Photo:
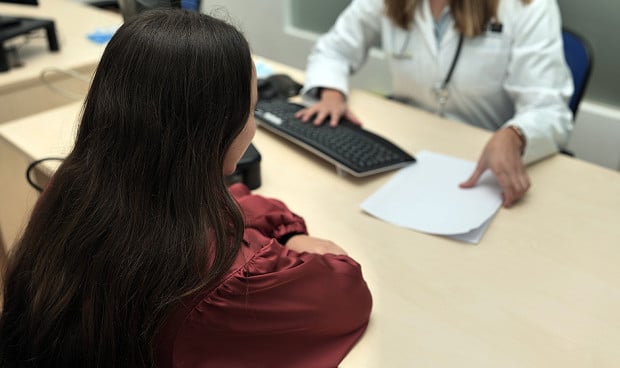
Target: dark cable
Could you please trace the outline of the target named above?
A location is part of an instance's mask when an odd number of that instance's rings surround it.
[[[449,70],[443,82],[442,81],[441,90],[446,89],[451,79],[454,70],[456,65],[459,58],[462,47],[463,41],[463,36],[462,32],[459,36],[459,39],[456,51]]]
[[[59,161],[63,161],[64,159],[65,158],[55,157],[48,157],[41,159],[37,160],[30,163],[26,170],[26,179],[29,184],[36,190],[39,192],[43,192],[43,188],[38,185],[32,180],[31,175],[31,171],[38,165],[43,162],[48,161],[54,160]]]

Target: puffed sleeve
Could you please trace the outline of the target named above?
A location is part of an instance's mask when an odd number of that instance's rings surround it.
[[[370,293],[363,278],[360,266],[352,259],[346,256],[299,253],[281,246],[271,239],[243,266],[201,300],[188,316],[178,333],[175,345],[174,359],[176,367],[336,367],[364,333],[368,323],[372,302]],[[246,235],[246,241],[253,242],[259,240],[261,235],[251,230]]]
[[[561,34],[561,23],[559,10],[555,0],[538,0],[522,6],[516,15],[515,29],[520,30],[515,35],[514,44],[511,51],[511,59],[504,87],[515,102],[516,115],[505,124],[519,126],[528,140],[523,158],[524,162],[529,163],[539,160],[556,152],[567,144],[572,128],[572,114],[568,107],[568,100],[572,94],[573,88],[570,72],[564,58]]]
[[[304,220],[299,216],[289,210],[285,204],[278,200],[254,194],[244,185],[239,183],[231,186],[229,191],[238,203],[243,213],[246,228],[252,228],[257,230],[267,237],[278,239],[290,234],[308,234]]]
[[[381,28],[381,20],[383,13],[383,0],[354,0],[339,16],[335,24],[329,32],[320,37],[309,56],[305,77],[305,82],[302,94],[306,102],[311,102],[317,98],[318,87],[332,88],[340,91],[346,96],[349,90],[348,83],[348,76],[355,72],[365,63],[370,47],[379,40]]]

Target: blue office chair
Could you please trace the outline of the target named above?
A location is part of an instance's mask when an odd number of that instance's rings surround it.
[[[569,103],[569,107],[573,113],[573,118],[575,117],[580,103],[583,96],[589,80],[593,63],[593,55],[591,47],[587,41],[582,37],[574,32],[563,27],[562,32],[565,58],[572,74],[574,86],[574,91]]]
[[[591,47],[585,39],[573,31],[563,28],[562,33],[565,58],[572,75],[574,87],[574,91],[569,102],[569,107],[573,114],[573,119],[575,119],[577,111],[590,77],[593,63],[593,55]],[[572,157],[575,154],[564,147],[560,152]]]

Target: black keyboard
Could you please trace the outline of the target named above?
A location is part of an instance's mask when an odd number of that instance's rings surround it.
[[[273,132],[314,153],[335,165],[339,169],[358,177],[362,177],[402,167],[415,162],[415,158],[387,140],[346,120],[342,119],[337,127],[331,128],[327,122],[319,126],[314,126],[311,122],[303,123],[293,115],[304,106],[282,100],[259,100],[255,112],[255,116],[258,120],[259,126]]]

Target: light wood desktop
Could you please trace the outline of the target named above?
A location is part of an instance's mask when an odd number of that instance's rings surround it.
[[[561,155],[555,156],[529,167],[532,187],[524,199],[510,209],[500,209],[479,245],[470,245],[442,237],[428,235],[390,225],[363,213],[359,208],[360,203],[387,181],[392,173],[361,179],[338,176],[332,166],[260,128],[253,142],[261,154],[262,186],[255,192],[280,199],[305,218],[312,234],[335,241],[361,263],[374,298],[372,318],[366,335],[344,360],[342,367],[620,367],[620,225],[620,173]],[[378,132],[412,153],[425,149],[475,161],[491,133],[439,117],[356,90],[351,96],[350,105],[369,129]],[[0,126],[0,147],[13,152],[16,185],[26,185],[23,173],[28,162],[34,159],[66,154],[71,147],[80,105],[75,103]],[[52,173],[57,165],[50,163],[42,167],[47,174]],[[16,234],[2,223],[5,239]],[[300,78],[299,70],[277,68]],[[2,191],[2,204],[12,194]],[[37,196],[33,190],[26,200],[32,202]],[[8,171],[5,159],[0,173]]]
[[[71,0],[51,0],[49,1],[39,1],[39,6],[0,4],[0,15],[45,18],[54,20],[60,48],[60,52],[50,52],[44,33],[36,32],[27,38],[20,36],[13,41],[18,45],[18,54],[23,66],[11,68],[8,72],[0,72],[0,123],[9,121],[75,101],[49,89],[40,79],[41,72],[47,68],[58,68],[64,70],[76,71],[89,77],[99,60],[105,46],[88,40],[87,35],[98,28],[107,29],[122,25],[121,15],[106,11]],[[83,95],[89,84],[57,73],[50,73],[47,77],[57,87],[77,95]]]
[[[106,11],[71,0],[55,0],[51,1],[40,1],[38,6],[16,5],[0,3],[0,14],[7,16],[53,19],[60,48],[59,52],[50,52],[44,31],[33,32],[28,37],[20,36],[6,42],[5,47],[15,46],[21,66],[14,66],[8,71],[0,73],[0,124],[70,103],[79,99],[85,94],[89,83],[65,75],[53,72],[46,74],[46,79],[59,89],[77,97],[68,97],[50,89],[41,79],[41,73],[48,68],[54,68],[75,72],[90,78],[99,60],[105,45],[94,43],[87,39],[87,34],[98,28],[111,29],[122,24],[122,17],[118,14]],[[11,243],[21,222],[21,217],[30,209],[36,195],[33,191],[18,180],[17,176],[24,177],[20,166],[27,161],[17,152],[12,150],[10,146],[2,145],[0,149],[0,165],[2,169],[0,176],[0,226],[11,230],[3,234],[0,228],[0,247]],[[4,254],[0,254],[0,263]]]

